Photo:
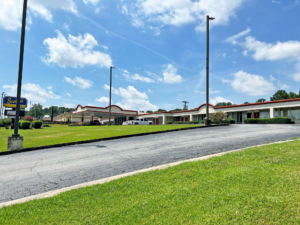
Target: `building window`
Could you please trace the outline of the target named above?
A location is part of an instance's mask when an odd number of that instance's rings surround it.
[[[300,107],[294,107],[296,108],[291,108],[291,120],[294,121],[300,121]]]
[[[270,110],[261,110],[260,113],[260,118],[270,118]]]

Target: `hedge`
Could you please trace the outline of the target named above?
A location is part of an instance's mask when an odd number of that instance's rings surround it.
[[[43,122],[39,120],[34,121],[32,123],[32,127],[36,129],[40,129],[42,126]]]
[[[175,121],[174,124],[198,124],[198,121]]]
[[[19,121],[19,128],[22,129],[29,129],[31,124],[31,122],[23,120]]]
[[[224,119],[222,123],[229,124],[235,124],[235,120],[233,119],[225,119],[225,121]]]
[[[252,119],[245,119],[244,122],[246,124],[291,124],[291,118],[285,117],[278,117],[276,118],[270,118],[256,119],[250,118]]]

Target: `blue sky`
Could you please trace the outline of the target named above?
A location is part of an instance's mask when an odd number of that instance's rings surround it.
[[[117,68],[113,70],[113,87],[112,102],[126,109],[142,110],[171,109],[183,107],[181,101],[189,101],[189,108],[197,107],[205,102],[205,73],[206,41],[205,18],[207,14],[216,18],[210,25],[210,102],[214,104],[220,101],[230,101],[236,104],[240,104],[246,101],[253,102],[260,98],[269,99],[277,90],[282,89],[299,93],[300,87],[300,30],[298,24],[300,20],[300,4],[299,0],[186,0],[54,0],[50,2],[45,0],[28,0],[28,8],[24,60],[22,96],[33,102],[38,102],[47,108],[52,105],[75,107],[79,104],[83,105],[108,106],[109,67],[113,65]],[[5,0],[0,2],[0,91],[15,97],[18,71],[22,9],[22,0]]]

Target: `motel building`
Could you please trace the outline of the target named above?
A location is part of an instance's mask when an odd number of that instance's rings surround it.
[[[242,124],[246,118],[265,118],[286,117],[290,117],[295,123],[300,124],[300,98],[295,99],[291,99],[248,104],[217,107],[209,103],[209,113],[213,113],[221,111],[227,113],[229,119],[234,119],[237,124]],[[146,119],[153,122],[154,125],[159,124],[167,124],[167,122],[184,121],[198,121],[199,125],[203,121],[206,115],[206,104],[204,104],[195,109],[172,112],[160,112],[145,114],[139,114],[138,111],[125,110],[116,105],[111,105],[111,117],[113,117],[114,124],[120,125],[125,121],[135,119]],[[71,112],[62,114],[54,118],[54,121],[68,121],[68,117],[71,122],[86,122],[94,120],[94,118],[103,117],[108,117],[109,113],[109,107],[102,108],[102,107],[87,106],[83,107],[79,105]]]

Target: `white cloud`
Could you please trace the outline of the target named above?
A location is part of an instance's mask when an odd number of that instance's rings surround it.
[[[268,95],[273,93],[276,89],[274,85],[263,77],[258,75],[254,75],[247,73],[243,71],[240,71],[231,75],[235,76],[234,77],[234,79],[231,84],[234,90],[252,96]]]
[[[64,23],[62,27],[66,30],[69,31],[70,31],[69,26],[67,23]]]
[[[84,4],[86,4],[86,5],[90,3],[90,4],[97,5],[99,1],[100,0],[83,0]]]
[[[246,49],[244,52],[243,50],[243,55],[246,56],[248,55],[248,51]]]
[[[281,2],[273,0],[272,0],[272,4],[273,3],[279,4]]]
[[[107,46],[103,45],[100,46],[105,50],[108,50],[109,48]]]
[[[98,46],[98,44],[94,37],[87,32],[84,36],[80,35],[76,37],[71,35],[68,36],[68,40],[57,30],[58,38],[49,38],[45,39],[43,43],[47,46],[49,52],[46,59],[45,58],[41,59],[48,65],[53,63],[65,69],[67,66],[75,68],[79,67],[83,67],[86,65],[94,65],[108,68],[112,65],[112,61],[111,57],[107,54],[97,51],[93,51],[93,47]]]
[[[276,80],[276,78],[271,75],[270,74],[270,78],[271,82],[277,81]]]
[[[148,89],[149,94],[150,93],[152,93],[154,92],[150,89]]]
[[[122,11],[121,9],[122,14],[128,15],[128,11],[127,6],[125,3],[122,7]]]
[[[52,90],[53,89],[52,86],[47,87],[48,90]]]
[[[63,105],[63,107],[70,108],[76,108],[74,107],[78,106],[73,103],[69,103],[71,102],[67,103],[64,102]]]
[[[284,84],[282,84],[279,80],[278,83],[278,87],[279,85],[280,89],[284,89],[282,90],[287,89],[290,87],[288,85]]]
[[[65,93],[71,98],[73,96],[69,93]]]
[[[107,103],[108,105],[109,101],[109,98],[108,97],[104,97],[104,96],[100,98],[95,100],[96,101],[102,103]]]
[[[146,93],[139,92],[137,89],[132,86],[128,86],[127,89],[121,87],[118,89],[112,88],[112,92],[122,97],[122,101],[119,102],[115,105],[119,105],[121,108],[125,109],[141,111],[152,110],[156,110],[159,108],[155,105],[151,104]],[[109,90],[109,86],[108,85],[104,85],[105,89]]]
[[[209,94],[216,94],[221,92],[218,90],[213,90],[213,88],[209,88]],[[201,94],[206,94],[206,91],[202,91],[204,92],[201,92]]]
[[[123,76],[129,81],[139,81],[148,83],[152,83],[156,82],[154,80],[149,78],[150,77],[144,77],[138,74],[131,75],[127,70],[123,70]]]
[[[116,89],[112,87],[112,93],[115,94],[119,95],[119,91]],[[104,89],[109,90],[110,90],[110,86],[105,84],[104,87]]]
[[[229,80],[222,78],[222,83],[229,83],[233,81],[231,80]]]
[[[218,96],[218,97],[211,98],[210,101],[211,104],[216,105],[218,103],[223,102],[227,102],[225,103],[229,102],[233,103],[233,102],[227,99],[226,99],[223,97]]]
[[[77,86],[82,89],[86,89],[91,87],[93,83],[92,81],[78,77],[77,76],[73,79],[69,78],[64,76],[66,82],[67,82],[73,85],[73,86]]]
[[[198,24],[195,28],[196,31],[206,31],[206,14],[217,18],[211,22],[211,26],[222,25],[229,24],[230,18],[235,17],[235,12],[242,4],[246,0],[200,0],[196,1],[192,0],[163,0],[165,1],[157,0],[138,0],[131,5],[129,14],[132,21],[132,25],[139,27],[143,26],[144,22],[162,25],[180,26],[188,24]]]
[[[57,9],[68,11],[77,14],[76,4],[71,0],[62,0],[64,1],[58,0],[45,1],[37,0],[29,0],[28,3],[28,10],[34,15],[45,19],[50,22],[53,22],[53,16],[51,11]],[[23,1],[19,0],[0,0],[0,28],[8,30],[14,31],[21,27],[22,12],[23,6]],[[29,23],[31,20],[31,14],[29,14]]]
[[[22,97],[24,97],[31,101],[42,103],[47,102],[48,99],[60,99],[60,96],[55,94],[51,91],[47,91],[47,90],[40,87],[40,85],[36,84],[28,83],[22,85]],[[7,95],[16,96],[17,90],[17,86],[16,84],[14,85],[3,85],[4,90],[5,89],[8,89],[7,94]]]
[[[225,39],[224,42],[228,42],[234,44],[238,43],[236,41],[237,39],[250,33],[251,31],[250,27],[249,29],[248,27],[247,29],[237,34],[232,36]]]
[[[154,31],[154,35],[157,36],[159,36],[161,32],[160,28],[158,27],[156,27],[150,26],[150,29]]]
[[[163,76],[164,76],[163,81],[165,83],[182,83],[184,81],[182,77],[179,75],[175,73],[177,73],[177,69],[171,64],[166,64],[168,65],[164,65]]]

